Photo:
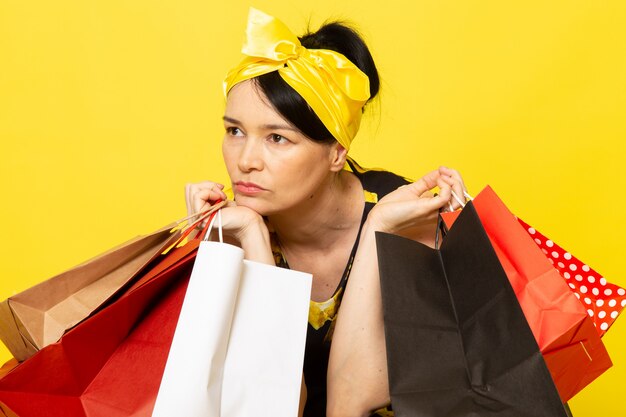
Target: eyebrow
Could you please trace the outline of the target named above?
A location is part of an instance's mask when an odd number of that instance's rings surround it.
[[[274,130],[287,130],[297,132],[299,133],[299,130],[289,125],[285,124],[265,124],[261,126],[261,127],[265,129]],[[238,125],[242,125],[242,123],[238,120],[227,116],[223,116],[223,121]]]

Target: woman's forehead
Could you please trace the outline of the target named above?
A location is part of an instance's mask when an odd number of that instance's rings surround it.
[[[273,108],[259,87],[254,82],[247,80],[236,85],[231,89],[227,97],[224,120],[235,120],[241,122],[246,122],[265,125],[280,125],[291,126],[291,124],[279,113]]]

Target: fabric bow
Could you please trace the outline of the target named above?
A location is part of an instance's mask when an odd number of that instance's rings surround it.
[[[231,88],[238,83],[276,70],[284,81],[301,95],[332,135],[344,148],[348,149],[359,128],[363,106],[370,97],[369,79],[364,73],[342,54],[334,51],[322,49],[308,49],[302,46],[298,38],[281,21],[254,8],[250,8],[246,33],[247,39],[241,51],[248,56],[236,67],[229,72],[224,82],[224,94],[227,95]]]

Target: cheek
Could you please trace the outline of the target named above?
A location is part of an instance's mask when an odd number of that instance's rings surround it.
[[[234,169],[238,157],[238,153],[236,148],[231,145],[229,146],[226,142],[226,140],[223,140],[222,145],[222,156],[229,175],[231,175]]]
[[[324,167],[323,161],[317,160],[309,155],[305,158],[301,158],[295,157],[288,160],[284,160],[274,166],[274,173],[280,173],[274,176],[278,186],[283,192],[283,198],[290,200],[303,200],[308,198],[317,191],[329,173],[328,169]]]

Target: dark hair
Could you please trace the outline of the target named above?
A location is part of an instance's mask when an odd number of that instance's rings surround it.
[[[254,80],[274,108],[289,122],[312,140],[323,143],[332,143],[336,140],[302,97],[282,79],[282,77],[275,71],[255,78]],[[377,70],[370,52],[360,35],[353,29],[340,22],[325,23],[317,32],[310,32],[299,38],[303,46],[309,49],[326,49],[338,52],[345,56],[368,76],[370,85],[370,100],[376,96],[379,90],[380,82]]]

